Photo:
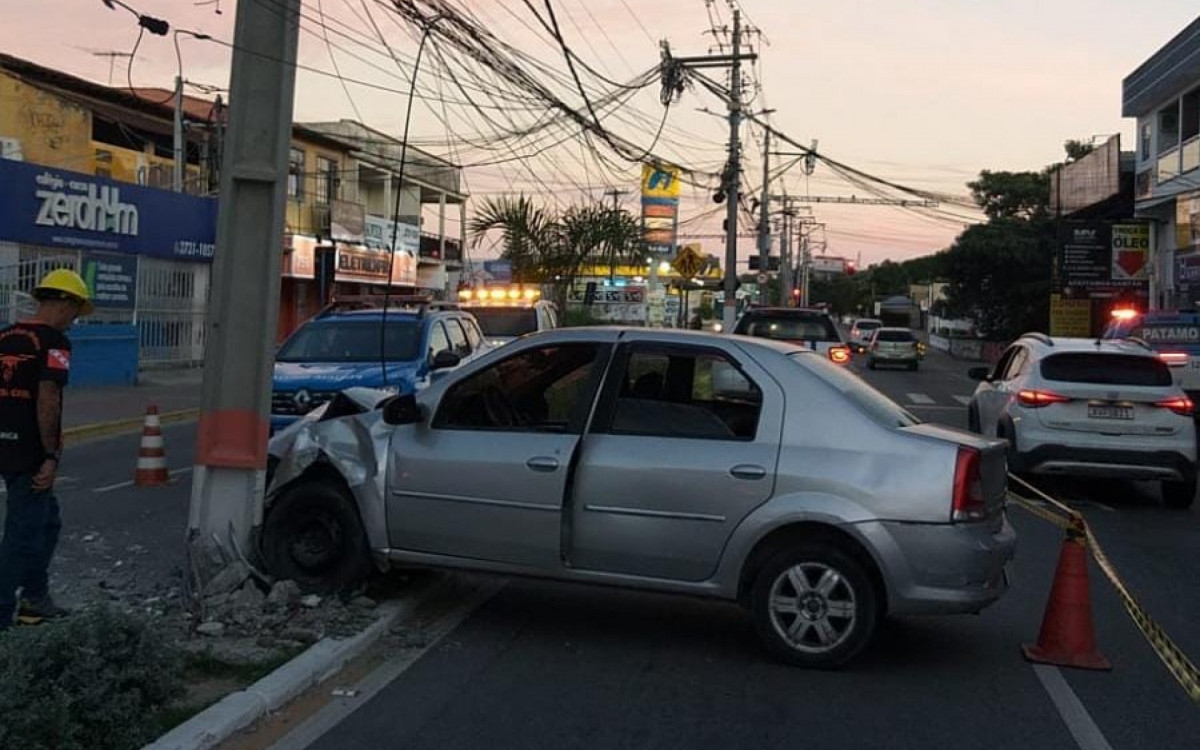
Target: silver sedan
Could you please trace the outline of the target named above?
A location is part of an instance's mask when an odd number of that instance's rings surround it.
[[[317,589],[354,585],[376,565],[405,564],[536,576],[733,600],[749,609],[766,649],[788,662],[821,668],[843,664],[864,650],[883,615],[974,613],[990,605],[1006,591],[1005,566],[1014,553],[1015,535],[1005,515],[1006,472],[1003,442],[920,422],[859,378],[809,350],[761,339],[666,330],[581,328],[531,335],[477,360],[420,393],[390,397],[367,391],[347,393],[321,413],[280,433],[271,443],[272,467],[260,547],[272,571]]]

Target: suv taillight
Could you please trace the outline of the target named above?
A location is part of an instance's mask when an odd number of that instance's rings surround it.
[[[1188,397],[1184,396],[1155,402],[1155,406],[1168,409],[1173,412],[1179,415],[1189,417],[1193,416],[1195,407],[1193,401]]]
[[[1018,398],[1021,404],[1028,407],[1037,408],[1059,403],[1064,403],[1070,401],[1069,397],[1050,391],[1042,390],[1024,389],[1019,391]]]
[[[983,488],[981,471],[982,457],[978,449],[959,445],[957,456],[953,486],[952,509],[952,521],[976,521],[986,517],[986,505]]]

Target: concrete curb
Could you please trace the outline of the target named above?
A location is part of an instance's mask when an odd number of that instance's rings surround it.
[[[63,430],[64,442],[69,446],[89,439],[133,432],[141,429],[144,424],[144,416],[140,417],[130,418],[90,424],[67,428]],[[200,408],[193,408],[164,413],[160,415],[160,423],[167,424],[185,422],[197,419],[200,413]]]
[[[419,605],[442,588],[447,579],[441,578],[419,589],[414,595],[396,603],[380,606],[382,612],[375,622],[357,635],[345,639],[325,638],[243,691],[233,693],[146,746],[141,750],[210,750],[270,712],[278,710],[307,690],[331,677],[380,640],[396,622],[412,614]]]

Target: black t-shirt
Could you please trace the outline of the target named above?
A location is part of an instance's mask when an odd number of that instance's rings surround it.
[[[0,472],[17,473],[37,470],[45,459],[45,450],[38,425],[37,406],[40,382],[49,381],[65,386],[68,382],[71,354],[70,343],[65,334],[39,321],[24,321],[0,331]]]

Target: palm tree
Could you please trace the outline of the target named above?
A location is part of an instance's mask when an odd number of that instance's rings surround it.
[[[500,230],[504,249],[501,256],[512,262],[514,280],[519,282],[540,281],[541,256],[547,244],[552,243],[556,218],[541,208],[535,206],[529,197],[522,195],[516,198],[507,197],[487,199],[468,224],[468,229],[472,236],[472,246],[478,245],[486,235],[495,230]]]

